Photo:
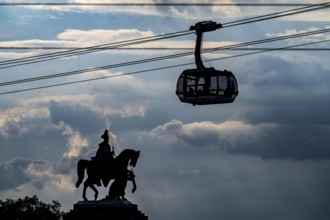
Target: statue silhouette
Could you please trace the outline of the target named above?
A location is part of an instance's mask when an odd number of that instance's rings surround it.
[[[109,138],[107,129],[104,133],[101,137],[105,140],[99,144],[99,148],[97,151],[96,156],[91,158],[93,160],[85,160],[83,159],[78,161],[77,168],[78,181],[76,183],[76,187],[78,188],[84,179],[85,169],[88,176],[84,183],[83,194],[83,198],[86,202],[88,200],[86,196],[86,190],[89,186],[94,192],[94,200],[96,200],[98,196],[98,192],[94,184],[101,187],[101,180],[105,188],[107,187],[111,179],[115,179],[111,186],[109,190],[109,194],[106,199],[121,199],[125,200],[125,190],[128,180],[133,181],[133,193],[136,189],[135,176],[133,172],[128,170],[128,166],[135,167],[141,151],[136,151],[132,149],[127,149],[122,151],[118,156],[114,158],[114,153],[109,144]]]
[[[94,200],[96,200],[98,196],[98,192],[94,184],[96,184],[100,176],[102,177],[102,182],[106,188],[111,179],[114,179],[115,185],[111,191],[111,188],[109,194],[111,194],[110,199],[116,199],[120,196],[123,196],[125,188],[126,188],[127,180],[132,180],[133,182],[134,177],[128,175],[127,168],[129,166],[135,167],[141,151],[137,151],[130,149],[124,149],[118,156],[112,160],[107,160],[102,163],[103,168],[99,169],[98,165],[98,161],[94,160],[79,160],[77,166],[78,182],[77,180],[76,187],[78,188],[84,179],[85,169],[87,172],[88,178],[84,181],[83,198],[87,202],[86,191],[87,187],[89,187],[95,192],[94,196]]]

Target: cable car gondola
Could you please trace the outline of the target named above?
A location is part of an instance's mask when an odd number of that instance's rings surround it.
[[[221,104],[234,102],[235,99],[238,94],[238,88],[237,81],[233,73],[226,70],[222,71],[214,69],[213,67],[209,68],[205,68],[202,62],[201,57],[201,48],[202,38],[203,32],[212,31],[222,27],[222,25],[211,21],[205,21],[194,24],[196,26],[191,26],[189,30],[196,30],[197,37],[195,51],[195,60],[197,68],[184,70],[179,77],[177,82],[177,86],[176,93],[181,102],[189,103],[195,105]]]

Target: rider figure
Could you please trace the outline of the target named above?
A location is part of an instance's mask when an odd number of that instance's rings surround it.
[[[99,161],[101,161],[110,160],[114,158],[114,153],[113,148],[112,150],[109,144],[109,141],[108,130],[105,130],[104,134],[100,137],[105,140],[99,144],[99,147],[95,156],[95,159]]]
[[[114,151],[109,144],[109,141],[108,130],[105,130],[104,134],[100,137],[104,140],[99,145],[99,147],[96,154],[92,159],[101,162],[97,164],[101,165],[99,167],[100,171],[101,170],[103,166],[104,163],[102,162],[107,161],[114,159]],[[101,176],[99,176],[96,181],[96,185],[101,186]]]

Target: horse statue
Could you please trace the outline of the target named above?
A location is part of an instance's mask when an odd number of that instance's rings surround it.
[[[101,179],[104,186],[107,187],[107,186],[111,179],[115,179],[109,190],[109,199],[115,199],[119,198],[125,194],[125,189],[127,182],[127,180],[131,180],[134,185],[133,193],[136,188],[134,177],[135,177],[132,171],[128,171],[127,167],[130,166],[135,167],[138,159],[140,155],[140,151],[136,151],[132,149],[125,149],[115,158],[110,160],[101,161],[93,160],[86,160],[82,159],[78,161],[77,167],[78,181],[76,182],[76,186],[78,189],[84,178],[85,171],[86,169],[88,178],[84,181],[83,196],[84,201],[88,201],[86,194],[86,190],[89,186],[94,192],[94,200],[96,200],[98,196],[98,191],[94,185],[95,184],[99,186],[99,180]]]

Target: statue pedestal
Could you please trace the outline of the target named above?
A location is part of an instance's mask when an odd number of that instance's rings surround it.
[[[99,201],[81,201],[75,204],[74,205],[74,209],[72,210],[64,216],[63,220],[122,220],[146,220],[149,218],[143,214],[139,209],[138,211],[137,205],[131,203],[131,202],[119,200],[101,200]]]

